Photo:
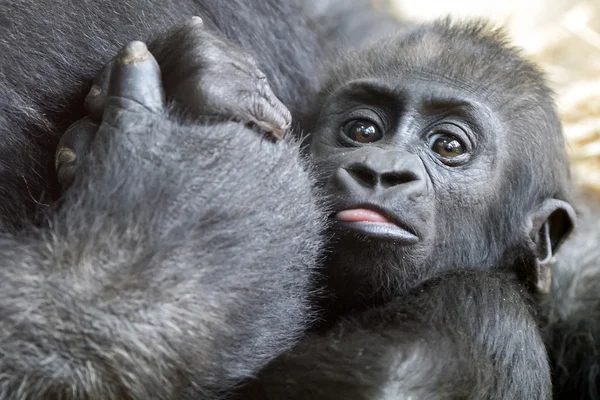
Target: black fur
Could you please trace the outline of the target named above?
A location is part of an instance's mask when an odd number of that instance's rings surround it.
[[[323,333],[314,333],[303,339],[301,343],[272,363],[241,392],[239,399],[334,399],[341,398],[364,399],[454,399],[458,398],[479,399],[550,399],[549,373],[544,347],[532,309],[524,301],[528,296],[518,283],[503,274],[492,274],[479,271],[459,271],[448,274],[443,274],[399,296],[381,308],[376,308],[341,321]]]
[[[373,43],[382,38],[401,32],[406,32],[415,25],[398,19],[391,13],[392,4],[386,0],[373,2],[372,0],[303,0],[302,5],[302,12],[306,17],[311,27],[318,35],[319,42],[331,59],[339,52],[369,43]],[[377,4],[376,8],[373,3]]]

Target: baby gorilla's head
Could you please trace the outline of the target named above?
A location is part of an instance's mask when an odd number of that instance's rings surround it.
[[[572,230],[574,213],[569,203],[569,169],[561,128],[552,101],[552,95],[539,71],[505,43],[504,37],[480,24],[455,24],[443,21],[419,27],[407,35],[349,54],[332,71],[322,97],[322,109],[310,149],[321,175],[320,184],[330,196],[334,211],[332,216],[336,241],[328,263],[332,283],[343,298],[354,299],[396,293],[432,276],[434,272],[452,268],[512,268],[531,285],[545,288],[548,282],[547,263],[562,240]]]

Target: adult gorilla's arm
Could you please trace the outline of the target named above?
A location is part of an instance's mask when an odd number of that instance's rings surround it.
[[[322,334],[315,333],[305,338],[291,351],[284,354],[262,371],[257,380],[252,381],[240,391],[239,399],[336,399],[341,398],[364,399],[454,399],[458,398],[479,399],[548,399],[551,392],[545,349],[530,308],[519,284],[503,274],[483,271],[454,271],[424,283],[406,295],[385,306],[339,322],[337,327]]]
[[[78,171],[73,186],[66,194],[60,211],[52,217],[49,229],[3,238],[0,242],[0,399],[77,398],[127,399],[214,398],[241,379],[257,372],[267,361],[291,346],[304,328],[308,314],[306,296],[321,241],[322,216],[311,193],[310,184],[294,143],[266,141],[240,124],[228,122],[203,125],[185,125],[164,110],[160,71],[143,46],[131,45],[121,53],[112,75],[103,122],[89,156]]]

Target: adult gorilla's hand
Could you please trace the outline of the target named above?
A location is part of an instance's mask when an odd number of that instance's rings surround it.
[[[55,160],[59,183],[65,189],[71,185],[81,161],[88,152],[101,120],[107,126],[114,126],[114,115],[106,113],[108,102],[116,99],[110,99],[114,72],[124,64],[135,65],[140,62],[150,60],[147,68],[152,68],[152,82],[137,82],[141,85],[136,88],[139,99],[146,98],[148,91],[155,91],[156,99],[155,107],[164,107],[164,96],[163,89],[155,86],[162,76],[167,99],[175,104],[177,111],[197,120],[236,120],[252,127],[274,139],[282,138],[291,125],[291,114],[273,93],[264,75],[250,55],[205,29],[200,18],[194,17],[189,21],[173,29],[161,40],[154,43],[152,47],[161,69],[141,41],[130,43],[112,60],[105,66],[96,78],[85,101],[85,108],[90,116],[77,122],[66,131],[59,144]],[[142,47],[145,55],[139,59],[129,53],[133,48],[141,52]],[[132,107],[125,97],[119,101],[119,106]],[[128,81],[122,81],[116,85],[128,85]]]
[[[106,67],[98,78],[102,83],[102,89],[94,85],[86,101],[86,107],[91,116],[74,123],[65,133],[59,143],[55,159],[55,164],[59,181],[64,190],[72,184],[77,170],[83,159],[89,152],[92,142],[97,136],[108,135],[118,135],[120,131],[127,130],[129,125],[137,124],[149,113],[162,113],[166,104],[160,78],[160,70],[156,61],[143,42],[132,42],[122,48],[110,65],[110,71]],[[95,100],[100,96],[104,97],[101,102]],[[97,118],[101,118],[101,122],[97,122]]]

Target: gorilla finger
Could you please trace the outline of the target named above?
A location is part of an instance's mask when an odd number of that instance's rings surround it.
[[[169,31],[172,34],[185,34],[196,29],[204,28],[204,22],[202,18],[198,16],[192,16],[191,18],[177,25]]]
[[[202,18],[198,16],[193,16],[191,19],[187,20],[173,29],[170,32],[173,37],[176,37],[180,35],[187,38],[189,35],[193,35],[201,30],[204,32],[204,22]],[[179,39],[186,40],[181,38]]]
[[[255,126],[269,135],[276,140],[282,139],[290,129],[292,120],[291,114],[287,108],[276,98],[274,94],[265,96],[258,93],[250,93],[251,99],[248,110],[242,110],[242,120]]]
[[[160,69],[156,61],[143,42],[136,41],[128,44],[117,55],[110,78],[110,82],[107,94],[107,102],[103,117],[104,121],[117,117],[122,110],[137,112],[161,112],[165,105],[165,96],[162,85]]]
[[[92,86],[84,102],[84,106],[88,114],[93,120],[100,121],[103,113],[108,90],[110,82],[110,78],[114,63],[114,58],[105,65],[93,81]]]
[[[63,190],[71,186],[76,174],[78,168],[83,160],[90,150],[91,144],[95,137],[98,129],[98,125],[87,117],[72,124],[60,139],[55,156],[55,165],[58,181]]]
[[[200,64],[209,63],[217,59],[223,54],[231,55],[232,44],[228,41],[221,37],[212,30],[206,28],[201,17],[195,16],[170,30],[168,36],[168,42],[180,47],[184,54],[195,55],[199,55],[203,62]],[[163,47],[172,47],[167,46],[163,43]],[[164,60],[161,58],[161,65]]]

